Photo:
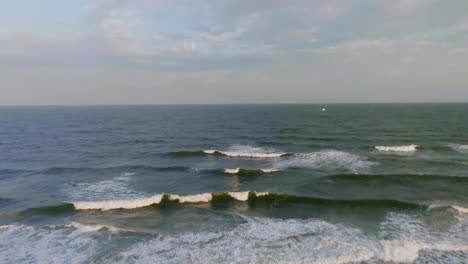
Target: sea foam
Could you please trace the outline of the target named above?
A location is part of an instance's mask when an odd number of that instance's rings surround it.
[[[251,169],[235,168],[231,169],[228,168],[224,169],[224,173],[227,174],[239,174],[239,173],[244,171],[245,172],[257,172],[270,173],[277,172],[280,170],[278,169],[257,169],[259,170]]]
[[[381,227],[382,236],[387,237],[386,232],[390,227],[392,232],[398,232],[398,237],[391,239],[380,237],[368,237],[358,229],[315,219],[278,219],[251,217],[242,216],[246,222],[229,231],[221,232],[200,232],[169,235],[140,243],[120,253],[122,260],[132,263],[177,263],[181,262],[202,263],[320,263],[326,264],[364,262],[379,263],[383,261],[387,262],[410,263],[415,261],[428,262],[435,261],[431,251],[444,251],[444,255],[449,256],[453,262],[461,261],[467,253],[455,253],[468,251],[468,247],[462,237],[467,232],[463,228],[463,224],[458,224],[445,232],[445,236],[441,237],[442,233],[425,232],[423,225],[419,220],[400,215],[396,215],[384,222]],[[462,234],[457,238],[457,232]]]
[[[376,149],[380,151],[391,152],[415,152],[417,149],[418,145],[412,144],[411,145],[401,146],[375,146],[375,150]]]
[[[232,145],[229,149],[225,151],[219,150],[204,150],[203,152],[206,154],[214,154],[218,153],[226,156],[235,157],[239,157],[262,158],[277,158],[285,155],[288,153],[280,152],[275,152],[274,150],[261,148],[243,145]]]
[[[130,235],[117,231],[112,237],[105,233],[113,229],[106,225],[86,225],[79,223],[51,226],[42,226],[38,227],[19,225],[0,226],[0,262],[5,263],[104,263],[108,262],[117,263],[309,263],[330,264],[362,262],[378,263],[385,262],[410,263],[414,262],[429,263],[439,260],[446,260],[450,263],[463,263],[468,253],[466,218],[444,230],[430,229],[421,220],[409,215],[393,213],[387,215],[379,227],[376,235],[369,235],[357,228],[316,219],[285,219],[243,216],[238,215],[244,222],[226,230],[162,233],[148,239],[135,236],[124,241],[136,241],[129,245],[108,247],[109,243],[118,242]],[[440,259],[438,253],[443,252],[444,258]]]
[[[323,151],[308,153],[297,153],[291,156],[287,159],[276,162],[273,166],[276,169],[283,169],[291,167],[325,168],[332,168],[330,169],[342,168],[347,169],[353,172],[359,172],[364,171],[371,166],[377,164],[374,162],[368,161],[363,157],[359,155],[342,151],[334,150],[323,150]]]
[[[468,145],[456,144],[451,143],[447,144],[449,147],[456,151],[463,153],[468,153]]]

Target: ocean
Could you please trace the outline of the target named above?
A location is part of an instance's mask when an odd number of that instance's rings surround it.
[[[28,106],[0,107],[0,263],[468,263],[468,103],[446,104],[205,105],[117,106]]]

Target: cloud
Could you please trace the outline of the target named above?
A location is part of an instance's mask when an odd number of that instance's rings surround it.
[[[418,48],[421,42],[436,43],[448,43],[450,49],[461,51],[467,46],[467,30],[466,15],[462,12],[465,2],[455,1],[449,4],[434,0],[388,1],[347,1],[343,0],[317,1],[295,0],[287,2],[276,0],[253,0],[248,3],[230,0],[206,1],[199,0],[149,1],[105,0],[84,7],[83,19],[80,23],[88,26],[80,32],[65,36],[61,35],[29,33],[13,34],[0,33],[0,65],[18,64],[27,65],[125,65],[129,67],[148,67],[159,70],[182,71],[204,71],[208,69],[231,69],[235,67],[254,67],[264,63],[269,63],[282,54],[313,52],[322,54],[349,53],[393,47],[395,42],[413,39],[406,44]],[[444,10],[447,15],[442,16],[438,10]]]

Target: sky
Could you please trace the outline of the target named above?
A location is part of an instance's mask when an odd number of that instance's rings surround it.
[[[0,105],[175,104],[287,103],[426,102],[468,102],[468,1],[462,0],[174,0],[0,0]]]

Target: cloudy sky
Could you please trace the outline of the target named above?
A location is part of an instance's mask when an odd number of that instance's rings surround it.
[[[45,104],[130,104],[215,103],[305,103],[348,102],[429,102],[468,101],[468,1],[464,0],[188,0],[16,0],[0,0],[0,105]]]

